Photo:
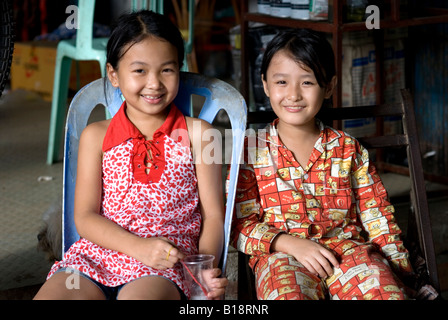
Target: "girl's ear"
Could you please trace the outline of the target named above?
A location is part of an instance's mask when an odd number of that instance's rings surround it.
[[[115,69],[114,69],[110,63],[107,63],[106,68],[107,72],[107,76],[112,85],[112,86],[117,87],[119,86],[117,73]]]
[[[269,91],[267,85],[267,83],[265,79],[265,75],[261,75],[261,79],[263,84],[264,91],[267,97],[269,98]]]
[[[327,99],[331,97],[335,88],[336,88],[337,82],[337,77],[335,76],[334,75],[330,82],[326,88],[325,97],[325,99]]]

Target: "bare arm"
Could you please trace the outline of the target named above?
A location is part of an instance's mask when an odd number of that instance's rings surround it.
[[[187,118],[187,123],[189,126],[196,163],[196,173],[198,181],[198,188],[200,203],[200,208],[202,215],[202,223],[199,244],[199,252],[215,255],[214,266],[218,265],[222,252],[224,240],[224,211],[221,164],[222,160],[221,153],[221,141],[208,140],[207,136],[220,137],[212,126],[206,122],[197,119]],[[215,268],[211,275],[212,278],[209,283],[210,290],[208,298],[213,299],[217,299],[224,294],[228,281],[226,278],[218,278],[221,273],[219,269]],[[192,126],[194,121],[201,121],[200,131],[196,122],[196,126]],[[212,161],[211,157],[219,161]]]
[[[215,254],[215,265],[217,265],[222,252],[224,233],[224,212],[221,163],[222,160],[220,156],[218,161],[212,161],[217,159],[213,152],[221,153],[221,141],[217,142],[212,138],[209,140],[206,136],[212,136],[217,137],[215,130],[211,125],[204,121],[196,119],[187,118],[195,159],[196,173],[198,181],[198,188],[200,203],[200,208],[202,215],[202,225],[199,243],[199,253]],[[196,120],[196,125],[192,125]],[[197,122],[199,120],[200,127]]]

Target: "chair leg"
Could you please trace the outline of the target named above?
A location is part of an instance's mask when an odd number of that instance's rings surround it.
[[[255,284],[255,277],[251,269],[248,264],[249,260],[248,256],[242,252],[238,252],[238,300],[257,300],[257,296]]]
[[[47,155],[47,164],[50,165],[58,160],[60,145],[63,134],[64,122],[67,105],[68,90],[71,65],[71,59],[65,57],[59,58],[56,59],[56,64],[54,78],[53,93],[50,123],[49,137]]]

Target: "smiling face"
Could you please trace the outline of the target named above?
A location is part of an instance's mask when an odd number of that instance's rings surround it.
[[[118,64],[118,68],[114,69],[109,63],[107,67],[108,76],[113,86],[120,87],[121,91],[127,102],[127,114],[130,119],[145,116],[165,117],[167,113],[166,107],[172,102],[178,93],[180,70],[177,52],[176,48],[168,42],[153,36],[149,36],[139,42],[124,48],[125,53]]]
[[[295,61],[289,52],[283,49],[277,52],[272,58],[266,72],[265,77],[262,78],[265,93],[269,98],[273,109],[279,119],[279,124],[286,124],[294,126],[315,126],[314,118],[320,109],[324,100],[331,97],[336,79],[334,78],[329,85],[325,88],[320,87],[317,81],[313,71],[304,65]]]

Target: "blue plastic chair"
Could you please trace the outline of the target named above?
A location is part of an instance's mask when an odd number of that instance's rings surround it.
[[[232,130],[232,151],[229,178],[227,185],[227,194],[225,220],[225,245],[220,262],[224,275],[227,263],[227,256],[230,239],[230,231],[233,212],[239,166],[242,154],[243,144],[246,125],[247,111],[245,100],[235,88],[220,80],[192,73],[182,72],[179,93],[174,102],[185,115],[191,115],[192,105],[191,94],[206,97],[198,117],[212,123],[219,111],[224,110],[229,117]],[[70,246],[80,238],[76,230],[74,222],[74,195],[77,170],[78,146],[81,133],[87,124],[91,111],[99,104],[106,106],[111,115],[115,115],[122,103],[122,96],[120,90],[113,87],[108,80],[100,79],[87,85],[76,94],[69,108],[66,126],[64,164],[63,162],[63,216],[62,253],[66,252]]]

